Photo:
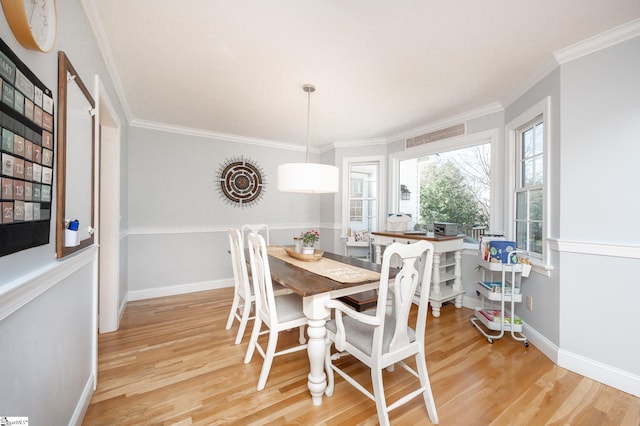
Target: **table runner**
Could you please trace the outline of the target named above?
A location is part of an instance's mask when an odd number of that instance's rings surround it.
[[[357,283],[379,281],[380,277],[380,273],[326,258],[321,258],[320,260],[307,262],[296,259],[288,255],[283,246],[269,246],[267,249],[269,255],[300,268],[325,277],[340,283]]]

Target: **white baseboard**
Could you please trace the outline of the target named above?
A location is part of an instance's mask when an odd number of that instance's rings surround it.
[[[565,350],[560,349],[558,356],[558,366],[565,368],[576,373],[610,386],[640,398],[640,376],[624,371]]]
[[[129,291],[126,299],[129,301],[141,300],[153,298],[169,296],[209,290],[231,287],[234,285],[232,279],[221,279],[223,280],[208,281],[180,284],[169,286],[152,288],[148,289]]]
[[[118,327],[122,320],[122,318],[126,309],[127,303],[128,301],[126,297],[124,298],[123,298],[122,302],[119,307],[118,312]]]
[[[528,341],[532,344],[538,349],[553,362],[557,365],[558,363],[558,354],[559,350],[558,346],[549,340],[543,335],[525,323],[523,323],[523,334],[527,337]]]
[[[95,376],[92,374],[85,385],[82,393],[79,399],[73,414],[69,422],[69,425],[81,425],[91,400],[95,387]]]

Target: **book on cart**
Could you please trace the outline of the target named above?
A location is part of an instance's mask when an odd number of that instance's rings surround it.
[[[488,290],[495,293],[501,293],[503,283],[499,281],[495,282],[479,281],[479,285],[480,284]],[[512,286],[507,284],[505,290],[505,294],[509,295],[512,294]],[[518,294],[520,293],[520,287],[515,287],[515,293]]]
[[[502,315],[502,311],[499,309],[494,309],[484,308],[477,311],[490,322],[499,323],[503,317],[503,320],[504,324],[522,324],[522,320],[518,316],[513,314],[508,310],[505,309],[504,314],[504,318]]]

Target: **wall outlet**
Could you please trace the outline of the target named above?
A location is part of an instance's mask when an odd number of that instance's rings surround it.
[[[526,307],[529,311],[533,311],[533,300],[532,296],[528,295],[526,297]]]

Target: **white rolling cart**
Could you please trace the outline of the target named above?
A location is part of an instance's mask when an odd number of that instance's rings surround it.
[[[518,263],[497,263],[481,260],[478,265],[482,268],[482,281],[477,282],[477,290],[482,298],[482,307],[475,308],[475,317],[471,319],[471,323],[486,337],[489,343],[493,343],[495,339],[503,338],[505,332],[509,332],[515,340],[523,342],[526,347],[530,346],[527,339],[522,332],[522,324],[515,314],[515,304],[522,302],[521,283],[521,276],[528,276],[530,265]],[[483,327],[478,323],[482,323]]]

